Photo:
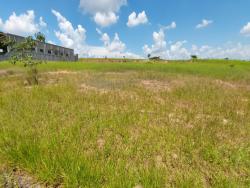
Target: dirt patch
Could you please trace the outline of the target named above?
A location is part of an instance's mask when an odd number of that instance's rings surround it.
[[[99,150],[103,150],[105,145],[105,140],[103,138],[99,138],[97,141],[97,145]]]
[[[134,187],[135,188],[143,188],[143,186],[139,184]]]
[[[155,164],[157,168],[161,168],[166,166],[165,165],[166,159],[160,155],[157,155],[155,158]]]
[[[10,188],[14,187],[27,188],[45,188],[50,187],[50,186],[39,183],[31,176],[28,174],[20,170],[14,169],[11,171],[8,170],[10,169],[3,169],[5,170],[1,170],[0,176],[1,176],[0,186],[3,187]]]
[[[156,91],[163,90],[167,91],[171,91],[172,88],[171,87],[170,83],[157,81],[158,80],[142,80],[141,83],[145,88],[151,90]]]
[[[111,76],[121,76],[128,75],[132,73],[136,73],[134,72],[130,71],[132,72],[107,72],[106,75]]]
[[[78,74],[78,72],[65,70],[60,70],[62,71],[58,71],[46,72],[46,74],[51,75],[62,75],[65,74],[63,75],[74,74]]]
[[[70,78],[74,78],[76,79],[80,72],[76,72],[72,71],[63,70],[61,71],[57,71],[47,72],[41,73],[41,76],[39,76],[39,82],[45,85],[56,85],[61,82],[62,82],[66,79]]]
[[[105,89],[102,89],[88,85],[84,83],[82,83],[79,88],[79,91],[82,92],[89,91],[93,91],[102,93],[106,93],[109,91]]]
[[[9,75],[8,74],[8,71],[4,70],[0,70],[0,77],[5,76]]]
[[[150,80],[142,80],[141,83],[146,89],[157,92],[160,91],[167,91],[169,92],[175,89],[175,88],[184,86],[184,82],[182,81],[174,80],[170,81],[166,81]]]
[[[216,84],[221,86],[224,87],[228,88],[235,89],[238,87],[236,84],[232,84],[232,83],[220,80],[215,80],[215,82]]]
[[[214,83],[224,88],[233,89],[238,89],[242,88],[245,89],[250,90],[250,85],[246,84],[238,83],[233,83],[221,80],[217,80],[213,81],[216,82]]]
[[[141,137],[142,133],[142,130],[138,129],[140,128],[133,127],[133,128],[129,130],[130,135],[130,139],[133,140],[137,140]]]
[[[108,72],[104,74],[109,77],[109,76],[114,77],[121,77],[119,78],[128,77],[132,77],[138,74],[136,71],[128,71],[124,72]]]

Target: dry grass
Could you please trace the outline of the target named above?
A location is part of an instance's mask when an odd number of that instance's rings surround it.
[[[40,85],[28,88],[24,86],[22,74],[0,77],[0,138],[0,155],[4,162],[32,174],[42,182],[53,186],[70,187],[233,187],[249,187],[250,181],[249,159],[250,107],[249,83],[247,73],[241,78],[232,80],[226,76],[220,79],[216,76],[198,76],[194,74],[163,73],[159,71],[144,71],[132,70],[126,71],[72,70],[62,69],[58,71],[45,71],[40,74]]]

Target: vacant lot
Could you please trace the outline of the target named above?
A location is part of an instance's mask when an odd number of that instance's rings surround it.
[[[246,62],[226,61],[202,61],[197,63],[182,62],[160,63],[90,63],[86,62],[72,63],[50,63],[39,65],[39,78],[41,83],[37,86],[29,86],[25,84],[25,69],[20,65],[13,66],[7,63],[0,63],[0,182],[13,181],[19,178],[27,184],[38,183],[44,186],[77,187],[135,187],[139,188],[164,187],[250,187],[250,63]]]

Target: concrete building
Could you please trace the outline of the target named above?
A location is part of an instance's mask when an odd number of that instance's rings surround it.
[[[33,50],[32,48],[32,56],[34,59],[50,61],[77,61],[78,59],[78,55],[76,54],[75,56],[73,48],[71,49],[56,45],[47,43],[39,42],[41,41],[37,41],[36,40],[37,44]],[[19,42],[25,40],[25,37],[20,36],[12,34],[0,32],[0,61],[9,59],[11,56],[10,48],[11,47],[4,45],[3,41],[7,38],[13,39],[14,41]]]

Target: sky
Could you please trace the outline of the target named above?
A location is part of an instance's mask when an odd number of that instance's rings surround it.
[[[109,57],[146,58],[149,54],[152,56],[159,56],[164,59],[189,59],[191,55],[196,55],[201,58],[225,58],[250,60],[250,0],[7,0],[0,0],[0,31],[25,36],[33,35],[39,31],[45,34],[47,42],[72,48],[78,53],[80,57]]]

